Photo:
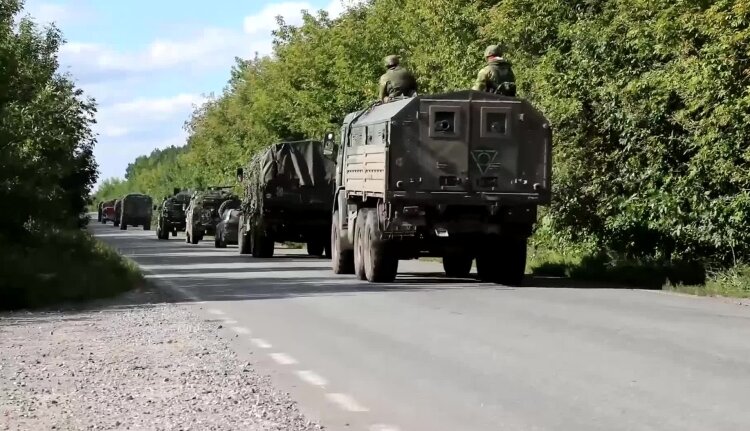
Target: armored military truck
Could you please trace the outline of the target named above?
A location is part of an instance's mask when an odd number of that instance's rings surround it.
[[[280,142],[256,155],[245,168],[237,169],[238,178],[243,184],[243,195],[238,234],[238,246],[240,254],[251,254],[255,257],[273,257],[275,242],[302,242],[307,244],[308,254],[315,256],[330,255],[330,212],[334,188],[335,162],[325,155],[322,141],[312,140]]]
[[[156,234],[158,239],[163,240],[168,240],[170,235],[175,237],[179,231],[185,231],[186,227],[186,216],[185,209],[189,203],[191,196],[188,191],[182,191],[178,188],[173,190],[173,195],[165,198],[160,207],[153,207],[158,211],[157,220],[157,225]]]
[[[231,187],[210,187],[206,190],[202,190],[194,192],[186,209],[186,242],[192,244],[197,244],[203,239],[204,235],[214,235],[215,229],[221,218],[218,212],[220,205],[228,200],[240,200],[231,190]]]
[[[478,276],[483,281],[513,285],[521,284],[524,277],[528,238],[536,221],[538,205],[548,205],[551,198],[551,166],[552,134],[549,122],[538,110],[522,99],[471,90],[399,99],[388,103],[378,103],[364,110],[346,115],[341,132],[331,234],[333,271],[338,274],[352,273],[371,282],[392,282],[397,274],[399,260],[428,256],[442,258],[445,273],[451,277],[468,277],[475,259]]]
[[[153,212],[152,209],[152,198],[147,195],[139,193],[131,193],[123,197],[120,204],[119,221],[119,226],[121,230],[126,230],[128,226],[143,226],[143,230],[150,230]]]

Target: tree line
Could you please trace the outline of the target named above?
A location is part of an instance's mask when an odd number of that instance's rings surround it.
[[[283,138],[318,137],[341,122],[345,114],[374,102],[384,55],[397,53],[418,78],[421,94],[469,88],[483,62],[482,53],[487,44],[500,42],[517,75],[519,94],[540,108],[551,121],[554,129],[554,204],[542,214],[536,238],[561,246],[583,245],[627,258],[665,262],[696,261],[727,265],[750,257],[750,64],[750,1],[741,0],[370,0],[333,19],[324,12],[305,12],[301,26],[287,25],[279,18],[271,55],[237,60],[224,91],[194,112],[185,124],[189,133],[186,147],[166,149],[138,159],[129,167],[126,179],[106,181],[98,193],[101,198],[131,190],[166,196],[174,188],[233,183],[234,170],[259,150]]]

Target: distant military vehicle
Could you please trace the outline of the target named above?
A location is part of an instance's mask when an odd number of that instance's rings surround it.
[[[111,221],[114,223],[116,219],[115,206],[116,200],[111,200],[107,201],[103,201],[100,205],[101,209],[101,218],[100,220],[102,224],[106,224],[107,221]]]
[[[243,184],[242,212],[239,223],[238,246],[240,254],[251,254],[255,257],[270,257],[274,254],[274,242],[302,242],[307,244],[308,253],[315,256],[330,255],[330,212],[334,187],[335,164],[333,160],[325,156],[322,142],[312,140],[280,142],[253,157],[247,167],[238,169],[238,178]]]
[[[198,244],[203,239],[204,235],[214,235],[216,226],[220,220],[219,208],[225,201],[232,200],[240,200],[236,195],[232,193],[231,187],[209,187],[208,189],[194,192],[186,209],[186,242],[193,244]]]
[[[114,215],[113,226],[117,228],[120,224],[121,217],[122,203],[122,199],[116,199],[114,205]]]
[[[100,222],[102,221],[102,210],[104,202],[104,200],[97,205],[97,221]]]
[[[191,196],[188,191],[182,191],[178,188],[173,189],[173,195],[165,198],[160,207],[154,206],[154,210],[158,211],[157,214],[157,225],[156,234],[158,239],[164,240],[168,240],[170,235],[177,236],[178,231],[185,231],[186,227],[186,216],[185,209],[189,203]]]
[[[233,245],[238,243],[238,239],[239,221],[241,213],[241,210],[233,208],[228,208],[221,212],[221,220],[217,225],[215,235],[215,248],[225,248],[229,245]]]
[[[392,282],[397,274],[399,260],[425,256],[442,257],[445,274],[454,277],[469,276],[475,258],[479,278],[484,281],[513,285],[521,284],[524,277],[528,238],[536,221],[538,206],[549,204],[551,197],[551,163],[552,135],[549,122],[538,110],[522,99],[475,91],[460,91],[449,93],[398,99],[389,103],[377,103],[369,108],[346,116],[342,129],[332,225],[332,267],[335,274],[352,273],[371,282]]]
[[[153,215],[152,208],[152,198],[148,195],[137,193],[130,193],[123,197],[120,204],[119,223],[120,230],[126,230],[128,226],[143,226],[143,230],[150,230]]]

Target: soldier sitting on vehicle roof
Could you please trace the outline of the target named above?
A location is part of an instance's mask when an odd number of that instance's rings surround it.
[[[500,45],[489,45],[485,51],[485,58],[487,61],[487,65],[481,69],[478,73],[473,89],[479,91],[489,92],[508,96],[515,97],[516,93],[515,77],[510,62],[503,58]]]
[[[400,58],[395,55],[390,55],[385,58],[385,66],[388,70],[380,77],[379,88],[379,100],[386,103],[396,97],[404,96],[411,97],[416,94],[418,86],[415,78],[412,73],[407,70],[400,65]]]

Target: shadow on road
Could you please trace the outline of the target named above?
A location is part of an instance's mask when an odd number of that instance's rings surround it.
[[[394,294],[409,292],[443,291],[452,289],[513,290],[517,288],[479,282],[476,278],[459,279],[447,278],[441,271],[441,264],[433,262],[400,261],[400,271],[394,283],[374,284],[358,280],[352,275],[337,276],[330,271],[330,260],[308,256],[301,250],[278,248],[274,258],[260,259],[238,253],[236,247],[225,249],[215,249],[211,237],[196,245],[186,244],[182,235],[163,241],[157,239],[154,233],[137,230],[131,230],[126,233],[108,235],[101,238],[138,263],[144,270],[149,281],[182,289],[206,301],[231,301],[294,298],[322,295],[352,295],[377,293]],[[624,287],[591,282],[574,281],[562,278],[528,276],[523,289],[546,288],[607,289]],[[173,301],[186,301],[181,297],[171,297]]]

